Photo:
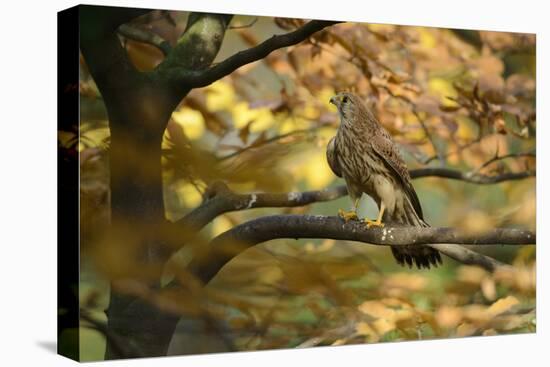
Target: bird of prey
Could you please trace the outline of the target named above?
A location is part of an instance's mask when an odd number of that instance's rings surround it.
[[[424,221],[421,206],[417,195],[411,183],[410,173],[389,133],[380,124],[365,103],[357,96],[351,93],[343,92],[332,97],[329,101],[337,107],[340,118],[340,124],[336,135],[329,142],[327,148],[327,158],[329,165],[334,173],[345,180],[348,192],[353,204],[351,212],[339,211],[339,215],[346,221],[358,219],[356,212],[358,203],[363,193],[374,199],[380,211],[376,220],[365,219],[368,228],[384,226],[384,223],[426,227],[430,226]],[[399,264],[411,267],[413,263],[419,268],[430,268],[430,265],[436,266],[442,262],[439,252],[429,246],[407,245],[407,246],[391,246],[392,253]]]

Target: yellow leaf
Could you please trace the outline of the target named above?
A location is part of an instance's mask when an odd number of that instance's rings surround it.
[[[376,331],[379,335],[384,335],[384,334],[393,330],[397,327],[396,326],[394,322],[386,319],[379,319],[373,322],[373,326]]]
[[[475,266],[461,266],[458,270],[457,275],[457,279],[462,282],[468,283],[479,284],[481,283],[483,279],[487,277],[488,273],[487,271],[479,267]]]
[[[173,112],[172,117],[173,120],[182,127],[186,135],[189,139],[194,140],[199,139],[203,135],[205,128],[205,123],[203,115],[199,112],[191,109],[187,107],[183,107],[177,111]]]
[[[375,319],[384,319],[390,323],[393,323],[397,321],[404,321],[415,318],[414,310],[406,303],[394,298],[385,298],[380,300],[371,300],[363,302],[363,303],[357,307],[362,312]]]
[[[434,48],[437,42],[436,39],[432,33],[433,31],[429,30],[428,28],[420,27],[418,28],[417,28],[420,38],[419,40],[421,45],[425,48],[429,49]]]
[[[481,283],[481,289],[483,294],[486,299],[491,300],[491,301],[496,299],[496,288],[495,283],[493,279],[489,277],[485,277]]]
[[[178,198],[180,203],[181,203],[186,207],[194,207],[201,203],[202,198],[200,194],[194,186],[188,183],[184,183],[175,185],[175,192]]]
[[[366,24],[369,29],[374,31],[377,32],[393,32],[396,27],[395,25],[387,24],[376,24],[368,23],[370,24]]]
[[[437,323],[440,327],[447,328],[453,328],[457,326],[462,320],[462,312],[460,308],[456,307],[446,306],[442,306],[436,311],[435,318]]]
[[[250,128],[250,132],[255,133],[263,131],[269,128],[274,124],[275,120],[271,112],[268,108],[264,108],[250,109],[248,102],[239,102],[234,107],[232,111],[233,121],[234,126],[236,129],[240,129],[244,127],[249,123],[251,123]]]
[[[329,251],[334,248],[336,241],[331,239],[326,239],[318,246],[317,247],[317,251],[322,252]]]
[[[366,301],[357,307],[360,311],[374,318],[378,318],[395,319],[395,310],[387,307],[380,301],[376,300]]]
[[[484,336],[494,336],[499,334],[495,330],[491,328],[492,329],[488,329],[486,330],[481,334]]]
[[[429,80],[428,85],[429,91],[439,97],[442,105],[445,106],[457,106],[456,102],[446,97],[456,97],[457,93],[455,89],[450,81],[445,79],[436,77]]]
[[[509,310],[514,306],[520,303],[519,302],[514,296],[506,296],[508,297],[502,298],[493,303],[487,310],[488,314],[494,317],[501,314]]]
[[[418,291],[422,290],[427,286],[428,280],[423,276],[418,274],[406,273],[398,273],[388,276],[384,281],[384,288],[400,288],[412,291]]]
[[[368,335],[373,333],[374,331],[367,322],[359,322],[356,326],[356,332],[360,335]]]
[[[493,228],[495,226],[494,219],[488,215],[486,211],[481,210],[477,210],[471,209],[465,217],[462,226],[464,230],[471,234],[482,233],[486,232],[489,228]]]
[[[314,120],[319,118],[319,109],[314,106],[310,104],[308,104],[302,108],[301,111],[298,111],[298,114],[306,119]]]
[[[326,153],[322,150],[320,150],[316,153],[312,154],[310,158],[306,161],[303,167],[303,175],[304,175],[309,187],[312,189],[318,189],[325,188],[330,182],[336,178],[334,174],[331,170],[326,160]]]
[[[280,134],[285,134],[289,133],[293,131],[307,129],[310,125],[310,121],[299,116],[290,115],[285,118],[278,124],[279,128],[278,129]]]
[[[317,131],[316,136],[321,145],[324,150],[328,144],[329,140],[336,135],[336,130],[333,128],[322,128]]]
[[[529,321],[524,315],[518,316],[520,315],[502,315],[492,320],[491,327],[497,330],[511,330],[516,329],[522,327],[528,326]]]
[[[530,293],[536,291],[536,267],[534,262],[528,265],[516,264],[514,268],[508,268],[498,269],[495,271],[494,278],[497,282],[519,290],[520,292]]]
[[[208,110],[212,111],[227,110],[231,109],[235,102],[235,93],[232,87],[227,83],[223,81],[219,80],[211,85],[207,88],[206,99],[206,103]]]
[[[466,116],[458,115],[456,118],[456,122],[458,126],[458,130],[456,132],[456,137],[466,140],[471,140],[475,138],[477,134],[477,128],[474,123],[470,118]]]
[[[284,277],[282,270],[278,267],[272,266],[274,267],[266,267],[262,268],[262,270],[259,274],[258,278],[261,279],[262,282],[266,284],[275,284],[281,281]]]
[[[346,339],[338,339],[334,341],[331,345],[335,346],[344,345],[346,344]]]
[[[477,330],[477,328],[473,325],[469,323],[464,323],[460,325],[459,325],[456,332],[457,336],[461,337],[470,336],[474,334]]]
[[[256,113],[253,124],[251,125],[250,132],[256,133],[264,131],[270,128],[274,125],[275,120],[271,112],[268,108],[261,108],[259,109],[255,109]]]
[[[233,124],[236,129],[240,129],[246,126],[249,122],[253,120],[255,114],[250,110],[247,102],[239,102],[234,106],[232,110]]]
[[[358,335],[365,336],[369,342],[375,342],[379,341],[379,336],[375,330],[367,323],[365,322],[358,322],[356,326],[356,332]]]
[[[483,305],[475,304],[471,304],[463,307],[463,311],[464,319],[476,324],[482,324],[490,320],[491,316],[487,311],[487,307]]]
[[[92,124],[87,122],[81,122],[81,138],[84,137],[86,138],[86,143],[83,148],[86,146],[91,147],[97,147],[101,146],[105,139],[109,137],[110,132],[107,121],[101,121],[101,125],[97,127],[97,121]],[[79,151],[83,151],[80,148],[81,143],[79,143]]]

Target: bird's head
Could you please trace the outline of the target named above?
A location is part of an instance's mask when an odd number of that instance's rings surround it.
[[[330,102],[336,106],[338,110],[342,124],[349,125],[356,123],[367,123],[374,120],[374,117],[364,102],[357,95],[347,92],[341,92],[330,98]]]
[[[357,115],[358,110],[362,105],[362,101],[356,96],[348,92],[341,92],[330,98],[330,103],[334,104],[337,108],[341,118],[342,122],[352,117]]]

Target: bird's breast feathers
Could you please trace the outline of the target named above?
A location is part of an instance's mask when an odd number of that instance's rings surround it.
[[[372,180],[373,175],[381,174],[388,175],[388,170],[378,157],[377,157],[368,140],[355,137],[352,132],[345,128],[337,133],[335,140],[336,149],[338,153],[337,158],[342,171],[342,175],[360,185],[368,185],[369,180]]]

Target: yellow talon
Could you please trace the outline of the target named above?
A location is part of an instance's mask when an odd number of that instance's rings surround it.
[[[374,220],[365,219],[364,222],[366,223],[367,227],[367,228],[376,227],[383,228],[384,226],[384,224],[380,219]]]
[[[348,222],[350,220],[358,220],[358,217],[356,212],[354,211],[347,212],[341,209],[339,209],[338,212],[338,216],[340,216],[346,222]]]
[[[384,202],[382,202],[380,208],[379,213],[377,219],[373,221],[373,220],[366,219],[363,221],[367,224],[367,228],[376,227],[383,228],[384,226],[384,224],[382,222],[382,218],[386,207],[385,206]]]

